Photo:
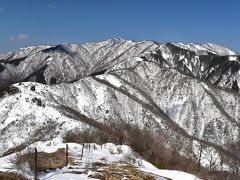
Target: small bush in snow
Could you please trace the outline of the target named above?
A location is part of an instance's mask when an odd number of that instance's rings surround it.
[[[117,148],[118,153],[121,154],[122,154],[123,150],[122,152],[122,148],[123,147],[119,146]]]
[[[115,153],[114,154],[114,149],[111,148],[110,150],[109,148],[110,154],[114,155]]]
[[[28,166],[29,168],[28,161],[30,160],[29,155],[22,155],[21,153],[17,153],[14,157],[9,159],[9,161],[12,165],[12,169],[16,169],[20,171],[25,172],[27,168],[28,169],[29,169]]]
[[[124,159],[129,162],[135,164],[136,163],[136,159],[133,157],[132,153],[126,153],[128,154],[124,154]]]

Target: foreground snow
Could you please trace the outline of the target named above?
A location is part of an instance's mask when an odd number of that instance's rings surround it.
[[[169,178],[173,180],[198,180],[199,178],[187,173],[179,171],[171,170],[162,170],[158,169],[154,166],[148,162],[140,158],[135,156],[130,147],[123,145],[117,145],[110,143],[105,144],[101,146],[96,144],[85,144],[84,153],[81,159],[82,145],[74,143],[68,143],[69,149],[69,156],[74,160],[74,165],[69,165],[66,167],[45,173],[39,173],[39,179],[42,180],[48,179],[49,180],[75,180],[79,179],[84,180],[93,178],[87,177],[95,172],[92,169],[92,165],[97,162],[108,165],[114,163],[120,163],[124,161],[133,165],[138,169],[143,172],[149,173],[157,179],[162,180]],[[23,153],[29,151],[33,151],[34,148],[37,147],[39,152],[42,151],[48,153],[54,152],[60,148],[65,148],[67,144],[62,143],[62,139],[56,138],[51,141],[43,142],[38,142],[33,144],[24,150],[23,149]],[[8,160],[16,155],[14,154],[1,158],[0,159],[0,171],[7,171],[13,166]],[[27,169],[23,174],[29,178],[33,178],[32,173]],[[85,171],[87,167],[88,171]],[[13,169],[12,171],[17,171]]]

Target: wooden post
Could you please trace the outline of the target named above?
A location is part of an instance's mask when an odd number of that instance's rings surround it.
[[[37,180],[38,169],[37,168],[37,148],[35,148],[34,157],[34,180]]]
[[[84,148],[85,144],[83,142],[82,147],[81,160],[83,158]]]
[[[68,164],[68,144],[66,144],[66,167]]]

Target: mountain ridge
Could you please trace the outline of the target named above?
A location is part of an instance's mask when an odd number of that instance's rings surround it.
[[[76,74],[66,75],[62,71],[61,74],[57,74],[56,76],[60,76],[63,80],[59,80],[59,82],[69,82],[77,80],[85,75],[89,75],[95,72],[91,72],[87,73],[89,66],[93,66],[91,71],[103,71],[103,68],[97,67],[100,62],[107,61],[108,56],[114,55],[115,51],[121,51],[121,47],[123,50],[123,54],[128,52],[132,48],[140,48],[141,44],[145,44],[145,50],[139,54],[134,54],[134,56],[145,56],[145,53],[155,54],[158,47],[164,47],[157,50],[162,52],[160,52],[159,57],[167,54],[163,54],[164,50],[168,51],[167,49],[179,47],[181,49],[178,49],[179,53],[184,52],[186,56],[186,52],[192,55],[201,56],[203,51],[208,54],[223,56],[233,56],[233,62],[234,58],[239,59],[237,55],[232,51],[219,45],[211,44],[205,44],[201,46],[201,49],[199,44],[189,44],[185,45],[181,43],[170,43],[160,44],[154,41],[147,41],[135,42],[130,40],[126,40],[121,38],[116,38],[96,43],[74,44],[69,44],[69,43],[53,46],[45,45],[47,46],[33,46],[21,49],[10,55],[4,55],[4,58],[0,56],[0,69],[1,77],[6,76],[11,76],[14,70],[11,72],[7,72],[3,73],[4,69],[11,64],[15,65],[8,68],[14,68],[21,63],[25,59],[30,59],[30,63],[32,63],[31,56],[41,56],[39,57],[32,57],[36,59],[42,59],[34,66],[38,66],[26,75],[24,79],[21,79],[22,75],[19,77],[17,77],[18,81],[25,81],[25,78],[29,79],[28,77],[33,73],[46,66],[47,69],[53,69],[47,67],[53,64],[52,60],[57,61],[56,63],[60,64],[58,70],[64,67],[64,63],[69,59],[70,59],[68,63],[74,63],[68,66],[66,65],[69,69],[77,67],[85,67],[81,69],[84,72],[77,74],[76,70],[72,73]],[[7,78],[1,78],[2,82],[4,81],[6,82],[10,80]],[[45,77],[45,83],[50,84],[50,80]],[[109,47],[108,54],[104,54],[105,49]],[[65,54],[65,57],[61,57],[58,53]],[[89,59],[97,59],[94,62]],[[103,57],[99,54],[103,52]],[[68,77],[64,79],[63,75]],[[52,77],[57,80],[59,78]],[[127,47],[131,48],[128,51]],[[209,47],[212,48],[209,52]],[[24,65],[29,67],[29,64]],[[12,84],[9,81],[8,85]],[[171,55],[175,57],[175,54]],[[90,63],[92,62],[96,65]],[[3,86],[3,83],[0,85]],[[208,46],[207,48],[204,46]],[[88,51],[92,51],[91,53]],[[46,72],[47,70],[43,70]]]
[[[0,150],[4,152],[21,144],[34,141],[33,137],[49,139],[76,127],[85,127],[84,123],[80,122],[72,116],[58,108],[60,104],[82,114],[99,122],[121,121],[146,127],[156,131],[164,132],[170,144],[175,144],[182,140],[183,154],[191,154],[195,157],[195,144],[205,144],[207,151],[211,150],[220,155],[215,157],[217,162],[221,161],[220,157],[221,153],[237,160],[240,158],[229,145],[239,142],[239,122],[240,110],[238,105],[239,101],[239,74],[240,63],[238,55],[233,55],[232,51],[215,45],[209,52],[208,48],[197,45],[187,45],[170,43],[162,44],[152,41],[145,41],[137,42],[120,39],[111,39],[95,43],[88,43],[84,45],[72,44],[65,44],[44,48],[43,46],[19,50],[14,54],[8,55],[0,59],[0,85],[3,89],[0,100],[1,109],[0,114],[0,128],[1,132],[0,143],[4,145]],[[187,146],[191,147],[191,153],[184,150]],[[5,89],[11,85],[13,87]]]

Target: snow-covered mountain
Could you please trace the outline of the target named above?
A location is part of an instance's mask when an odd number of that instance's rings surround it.
[[[160,43],[153,41],[146,41],[136,42],[119,38],[98,42],[79,44],[63,44],[55,46],[42,45],[22,48],[12,53],[0,55],[0,85],[1,89],[0,96],[0,155],[11,152],[10,149],[18,146],[30,144],[40,139],[50,139],[62,134],[68,130],[77,127],[83,128],[87,125],[79,122],[59,109],[59,104],[67,106],[79,112],[100,122],[117,121],[124,121],[130,123],[136,123],[143,127],[163,132],[172,144],[181,140],[183,147],[190,147],[191,153],[197,155],[194,147],[203,144],[214,151],[218,151],[239,161],[240,157],[228,145],[239,142],[239,129],[240,125],[239,116],[240,57],[230,49],[214,44],[204,44]],[[183,150],[183,154],[188,153]]]

